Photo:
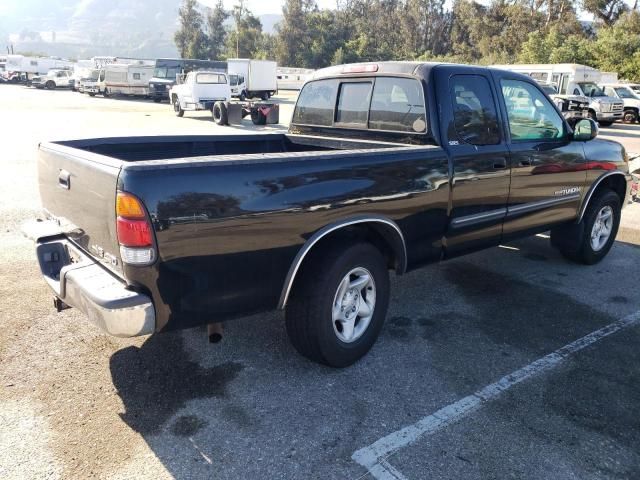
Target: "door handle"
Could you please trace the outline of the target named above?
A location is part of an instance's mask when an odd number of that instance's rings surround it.
[[[59,173],[58,180],[59,187],[69,190],[70,188],[70,179],[71,173],[63,169],[61,169]]]

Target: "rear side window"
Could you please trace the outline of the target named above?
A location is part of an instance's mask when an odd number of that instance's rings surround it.
[[[427,131],[426,112],[422,84],[416,79],[396,77],[378,77],[374,79],[350,80],[330,79],[308,82],[301,90],[291,123],[302,125],[319,126],[335,126],[348,127],[366,128],[375,130],[422,133]]]
[[[458,139],[466,143],[474,145],[492,145],[500,142],[500,136],[497,118],[497,110],[488,80],[484,76],[474,75],[455,75],[450,81],[451,96],[453,104],[454,126]]]
[[[306,84],[301,91],[293,116],[293,123],[306,125],[329,126],[333,125],[334,106],[335,106],[338,81],[334,79],[314,81]]]
[[[426,117],[425,106],[421,84],[416,80],[404,78],[380,77],[375,80],[369,123],[369,129],[411,132],[424,132],[426,128]]]
[[[348,83],[342,83],[340,87],[336,117],[336,123],[354,125],[366,128],[372,86],[372,82],[350,82]]]
[[[226,83],[226,75],[206,73],[201,73],[197,75],[196,82],[200,84],[222,84]]]

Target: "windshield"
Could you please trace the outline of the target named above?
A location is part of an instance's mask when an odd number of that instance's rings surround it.
[[[550,85],[542,85],[542,87],[543,91],[549,95],[553,95],[557,93],[556,88]]]
[[[154,71],[154,77],[158,78],[176,80],[177,75],[180,71],[179,67],[156,67]]]
[[[629,86],[634,93],[639,94],[640,94],[640,85],[631,85]]]
[[[99,70],[92,70],[89,74],[87,78],[88,80],[93,81],[97,81],[99,74]]]
[[[578,84],[586,96],[593,97],[601,97],[606,96],[602,89],[594,83],[588,82],[579,83]]]
[[[619,98],[628,99],[637,99],[636,95],[634,95],[630,89],[623,87],[617,87],[619,88],[615,88],[615,90]]]

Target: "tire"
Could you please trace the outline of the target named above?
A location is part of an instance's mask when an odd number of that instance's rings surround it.
[[[107,88],[105,88],[102,94],[103,98],[108,98],[110,96],[109,92]]]
[[[45,88],[49,90],[52,90],[56,88],[56,84],[53,81],[49,80],[51,81],[47,81],[45,85]]]
[[[246,99],[246,94],[243,90],[243,93],[242,91],[239,97],[239,101],[241,102],[244,102]]]
[[[228,114],[226,106],[223,102],[215,102],[212,108],[212,112],[213,120],[217,125],[223,125],[223,126],[228,124]]]
[[[581,222],[556,227],[551,230],[551,241],[553,246],[559,249],[560,253],[566,258],[577,263],[592,265],[601,261],[608,253],[612,246],[618,231],[621,214],[621,202],[619,196],[611,190],[605,190],[592,199],[587,207]],[[598,243],[594,240],[593,236],[600,224],[604,230],[599,230]],[[610,222],[604,219],[606,213],[610,213]],[[607,228],[609,231],[605,238]]]
[[[161,103],[161,100],[163,99],[155,97],[154,96],[153,101],[156,103]]]
[[[258,110],[252,110],[251,113],[251,119],[254,125],[266,125],[267,118],[263,113]]]
[[[626,124],[632,124],[637,122],[638,120],[638,115],[635,111],[631,110],[625,110],[623,116],[623,122]]]
[[[176,97],[173,102],[173,105],[174,111],[177,117],[183,117],[184,115],[184,111],[181,107],[178,98]]]
[[[94,97],[95,95],[95,93],[89,93],[87,94],[91,97]]]
[[[591,110],[589,110],[588,113],[588,118],[589,118],[597,122],[597,116],[595,112]]]
[[[614,122],[612,121],[598,121],[599,125],[603,127],[607,127],[611,126]]]
[[[270,96],[268,92],[263,92],[260,97],[261,99],[261,100],[265,101],[269,100]]]
[[[297,279],[286,309],[285,317],[286,329],[291,342],[298,352],[313,361],[334,367],[342,368],[353,364],[367,353],[375,342],[384,323],[389,301],[389,275],[384,257],[373,245],[366,243],[339,244],[335,243],[332,248],[319,250],[305,264]],[[335,320],[334,307],[342,288],[359,279],[363,280],[368,277],[372,282],[345,291],[342,298],[347,307],[346,311],[338,304],[336,313],[343,320]],[[352,314],[353,328],[345,329],[351,323],[344,316]],[[368,317],[360,316],[364,308],[371,312]]]

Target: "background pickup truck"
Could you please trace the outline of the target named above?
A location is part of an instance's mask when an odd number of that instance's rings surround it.
[[[46,217],[25,228],[37,243],[37,255],[44,277],[54,291],[57,309],[74,306],[112,335],[133,336],[222,321],[270,309],[286,309],[285,320],[290,339],[299,352],[316,361],[339,367],[350,365],[370,350],[383,324],[389,300],[389,269],[400,275],[419,266],[550,229],[552,243],[570,260],[588,264],[599,262],[610,249],[617,233],[621,208],[628,200],[630,176],[625,152],[618,143],[596,139],[597,125],[589,118],[569,124],[533,79],[516,73],[471,66],[394,62],[337,66],[318,71],[300,92],[288,134],[186,137],[111,138],[41,143],[38,162],[40,191]]]

